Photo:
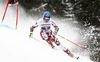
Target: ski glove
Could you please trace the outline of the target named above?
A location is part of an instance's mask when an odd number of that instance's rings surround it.
[[[55,35],[57,35],[57,30],[56,30],[52,33]]]
[[[33,36],[33,31],[32,33],[31,31],[29,36],[31,39],[32,34]]]

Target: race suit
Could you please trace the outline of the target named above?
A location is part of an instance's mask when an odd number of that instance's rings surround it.
[[[57,25],[55,24],[54,20],[50,18],[50,20],[46,23],[43,18],[40,19],[35,23],[36,24],[32,26],[30,31],[33,32],[34,28],[38,27],[39,26],[41,30],[40,35],[41,36],[43,40],[47,41],[49,43],[55,42],[56,45],[60,45],[60,43],[56,37],[54,37],[56,36],[52,34],[51,25],[54,26],[55,30],[57,30],[58,32],[59,29]],[[52,43],[51,47],[53,45]]]
[[[38,27],[38,25],[41,29],[40,36],[41,34],[42,39],[46,41],[52,46],[53,46],[52,42],[55,42],[56,45],[61,47],[62,50],[69,55],[69,56],[74,57],[74,56],[67,48],[62,45],[61,44],[55,36],[55,35],[52,34],[51,25],[54,26],[54,27],[57,32],[59,29],[57,25],[56,24],[53,19],[49,18],[51,19],[46,23],[43,18],[40,19],[35,23],[36,24],[32,26],[30,30],[30,32],[33,32],[34,28]]]

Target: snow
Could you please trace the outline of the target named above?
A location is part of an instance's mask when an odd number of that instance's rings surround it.
[[[65,53],[61,50],[60,49],[58,50],[53,49],[45,43],[45,45],[43,45],[43,44],[39,42],[34,39],[30,38],[27,36],[25,36],[16,30],[12,29],[7,28],[9,27],[4,27],[0,26],[0,62],[42,62],[40,61],[45,62],[63,62],[61,61],[66,62],[74,62],[72,61],[77,62],[82,62],[86,61],[88,62],[92,62],[92,61],[86,58],[82,58],[81,56],[80,60],[77,60],[70,57]]]
[[[36,39],[30,38],[28,37],[29,33],[30,26],[34,23],[35,20],[28,16],[27,15],[20,6],[19,9],[19,19],[18,30],[16,30],[14,29],[15,25],[16,15],[15,16],[16,12],[15,9],[16,7],[13,8],[8,8],[6,16],[3,23],[0,23],[0,62],[42,62],[40,61],[45,62],[92,62],[89,58],[88,56],[83,56],[75,54],[75,52],[73,52],[76,56],[80,56],[80,60],[76,60],[76,59],[70,57],[65,53],[58,47],[55,47],[58,49],[53,49],[44,41],[43,41],[39,35],[39,30],[38,30],[39,28],[35,29],[33,35],[34,33],[33,37],[34,37],[40,41],[34,40]],[[58,25],[60,25],[60,28],[66,31],[59,31],[59,34],[63,35],[63,34],[66,34],[64,37],[66,37],[66,36],[67,35],[68,40],[69,39],[76,41],[78,36],[78,35],[73,32],[71,28],[70,24],[67,24],[67,26],[62,22],[63,23],[57,22]],[[2,18],[6,5],[5,5],[0,2],[1,3],[0,6],[0,20],[2,20]],[[72,44],[71,44],[68,42],[61,42],[64,41],[64,40],[58,37],[62,44],[66,47],[71,49]],[[63,28],[63,26],[66,26],[66,28]],[[64,32],[66,33],[61,33]],[[75,35],[72,35],[73,34]]]

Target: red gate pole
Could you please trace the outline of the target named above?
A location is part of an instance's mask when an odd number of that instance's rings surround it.
[[[16,28],[17,30],[18,20],[18,4],[17,7],[17,11],[16,22]]]
[[[8,1],[8,3],[7,3],[5,11],[3,16],[2,21],[3,22],[7,9],[8,8],[9,0]]]

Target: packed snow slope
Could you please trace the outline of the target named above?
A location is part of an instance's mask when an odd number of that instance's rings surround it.
[[[29,17],[20,6],[19,4],[19,19],[18,28],[17,30],[13,29],[15,28],[16,16],[16,7],[8,7],[8,9],[3,23],[0,23],[0,62],[42,62],[40,61],[45,62],[91,62],[93,61],[89,60],[89,57],[88,56],[84,56],[78,55],[73,51],[72,50],[72,44],[59,37],[58,37],[60,41],[65,47],[70,49],[76,56],[80,56],[80,60],[77,60],[70,57],[65,53],[58,47],[57,47],[54,49],[51,48],[46,42],[42,40],[39,34],[39,30],[38,29],[40,28],[36,28],[36,30],[34,30],[33,37],[34,37],[39,40],[37,40],[28,37],[30,32],[29,33],[30,29],[30,26],[33,25],[38,18],[36,17],[32,17],[34,18]],[[76,42],[77,41],[79,40],[77,39],[81,37],[75,32],[75,30],[73,29],[73,25],[69,24],[71,23],[66,24],[65,22],[58,22],[60,21],[59,19],[55,19],[60,29],[59,34],[64,36],[65,37],[66,37],[71,40]],[[4,2],[0,0],[1,1],[0,4],[0,20],[2,21],[3,14],[6,7],[6,2]]]
[[[77,60],[70,57],[65,53],[61,50],[59,49],[56,50],[51,48],[49,45],[44,42],[44,44],[38,41],[35,41],[37,40],[31,38],[31,39],[27,36],[26,36],[23,34],[22,34],[19,32],[13,29],[8,26],[0,24],[0,62],[42,62],[40,61],[45,62],[85,62],[83,61],[89,62],[93,62],[91,61],[86,58],[81,57],[80,60]]]

